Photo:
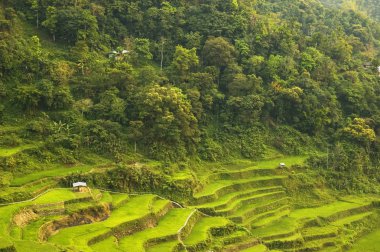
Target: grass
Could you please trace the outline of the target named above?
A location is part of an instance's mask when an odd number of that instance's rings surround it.
[[[78,245],[82,248],[87,249],[87,242],[93,238],[97,236],[111,231],[111,229],[123,223],[134,220],[138,219],[150,213],[155,208],[153,200],[155,199],[155,195],[144,195],[131,198],[127,203],[112,211],[110,217],[104,221],[100,222],[97,222],[85,225],[75,226],[63,229],[49,239],[52,242],[63,245],[71,245],[69,246]],[[162,206],[162,201],[158,201],[161,206]]]
[[[269,251],[267,247],[266,246],[262,244],[258,244],[258,245],[251,247],[247,249],[240,251],[243,252],[264,252]]]
[[[355,203],[351,203],[353,202],[337,201],[330,204],[315,208],[308,208],[295,210],[291,212],[290,217],[292,217],[296,219],[303,219],[321,217],[327,217],[338,212],[344,211],[347,210],[361,206],[370,203],[366,200],[357,198]]]
[[[240,208],[236,210],[236,212],[230,217],[243,217],[245,223],[245,218],[247,218],[247,221],[251,219],[250,216],[246,217],[247,214],[259,208],[264,208],[264,211],[260,212],[255,212],[255,215],[262,214],[260,213],[266,212],[267,206],[273,206],[267,211],[271,211],[276,209],[282,207],[287,199],[286,197],[279,197],[279,198],[253,204],[250,204],[244,205]]]
[[[265,226],[271,223],[280,219],[285,216],[289,215],[290,211],[288,208],[288,206],[286,206],[279,209],[276,209],[272,211],[267,212],[254,216],[254,218],[258,218],[256,217],[262,215],[266,215],[268,216],[257,221],[254,220],[249,222],[253,223],[252,226],[256,227],[260,227]]]
[[[255,167],[266,168],[268,169],[273,168],[277,168],[279,167],[279,163],[284,163],[289,167],[293,165],[299,164],[303,164],[308,157],[309,156],[286,156],[288,157],[284,157],[266,160],[258,161],[255,165]]]
[[[7,157],[11,156],[28,149],[36,148],[39,147],[34,144],[26,144],[17,147],[9,148],[0,148],[0,157]]]
[[[78,193],[74,192],[70,189],[55,189],[46,193],[35,200],[32,202],[35,204],[45,204],[56,203],[65,201],[73,199],[80,198],[88,197],[91,195],[88,193]]]
[[[348,251],[351,252],[364,252],[362,251],[369,252],[378,252],[380,247],[380,228],[368,234],[356,241],[352,248]]]
[[[227,224],[231,222],[225,218],[221,217],[203,217],[196,223],[192,230],[190,234],[184,242],[187,245],[195,245],[202,242],[206,241],[209,237],[209,232],[211,228],[216,227],[222,227],[227,225]]]
[[[252,234],[253,236],[262,237],[277,236],[275,235],[286,234],[291,233],[296,231],[297,227],[297,223],[294,219],[285,217],[264,227],[259,228],[255,229],[252,230]]]
[[[76,165],[78,166],[68,167],[57,166],[54,168],[50,169],[41,171],[37,171],[33,173],[15,178],[12,182],[12,186],[21,186],[25,184],[45,178],[57,178],[65,176],[74,173],[84,173],[89,172],[96,168],[96,166],[92,165]],[[107,164],[106,162],[102,164],[99,165],[103,165]]]
[[[313,227],[307,228],[302,230],[302,234],[305,238],[306,240],[308,237],[321,236],[330,235],[332,236],[337,235],[339,229],[338,228],[338,227],[331,225],[326,225],[328,226],[317,227]]]
[[[233,213],[239,208],[246,205],[251,205],[265,201],[267,201],[270,199],[276,198],[280,198],[286,194],[282,191],[278,191],[280,192],[272,192],[259,194],[242,198],[241,198],[230,204],[227,207],[217,211],[215,211],[219,214],[227,215]]]
[[[109,252],[120,251],[118,248],[118,242],[116,238],[117,237],[112,236],[105,239],[100,242],[95,244],[91,247],[93,251],[100,251]]]
[[[335,225],[342,226],[350,224],[355,222],[358,221],[365,219],[367,217],[368,217],[374,213],[371,212],[366,212],[358,214],[350,216],[349,216],[345,218],[340,219],[332,223]],[[380,240],[380,237],[379,238]]]
[[[27,205],[26,203],[21,203],[23,204],[12,205],[8,206],[0,207],[0,217],[1,215],[0,222],[0,237],[5,238],[9,238],[10,234],[9,231],[10,231],[9,227],[13,216],[16,212]]]
[[[144,246],[146,242],[152,239],[162,238],[166,241],[170,241],[172,239],[165,239],[165,237],[170,236],[175,236],[178,232],[181,227],[185,224],[186,220],[193,210],[189,209],[182,209],[173,209],[170,211],[161,219],[156,227],[142,231],[126,237],[120,240],[120,247],[122,251],[128,251],[141,252],[145,251]]]
[[[199,205],[197,205],[197,208],[214,208],[223,206],[228,204],[232,202],[237,199],[250,195],[255,195],[261,193],[267,192],[278,191],[282,189],[282,186],[273,186],[271,187],[264,187],[247,190],[239,191],[241,190],[230,193],[229,193],[218,198],[217,200],[203,204]]]
[[[205,186],[203,190],[195,194],[194,196],[198,198],[200,197],[214,194],[219,190],[225,187],[230,186],[237,184],[242,184],[252,182],[269,181],[273,180],[287,178],[284,176],[259,176],[261,177],[247,178],[249,179],[231,180],[218,180]]]
[[[42,243],[30,241],[18,241],[14,242],[16,250],[17,251],[39,252],[44,251],[55,252],[62,251],[58,249],[58,248],[51,244]]]
[[[38,241],[38,233],[41,226],[46,223],[53,220],[59,219],[63,217],[62,215],[57,215],[59,216],[45,216],[35,221],[33,221],[27,225],[22,229],[22,239],[25,240],[34,241]]]
[[[149,252],[167,252],[174,251],[174,247],[175,249],[177,245],[178,247],[179,242],[177,241],[168,241],[170,242],[166,242],[160,243],[147,249],[146,251]]]

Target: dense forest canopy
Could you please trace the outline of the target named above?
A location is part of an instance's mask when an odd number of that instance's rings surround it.
[[[2,0],[0,6],[0,123],[26,122],[28,131],[24,137],[48,141],[43,153],[30,153],[45,161],[52,159],[50,153],[60,161],[69,163],[80,158],[80,152],[86,149],[122,160],[124,153],[136,151],[151,158],[169,161],[181,161],[196,158],[213,161],[230,156],[258,159],[272,149],[288,154],[300,154],[311,149],[330,150],[332,174],[343,180],[363,176],[375,180],[380,168],[380,78],[376,69],[380,62],[380,29],[377,0],[348,1],[343,4],[355,4],[355,8],[337,9],[327,7],[317,0],[238,0],[171,1],[151,0]],[[1,165],[3,170],[11,171],[17,167],[27,168],[29,163],[20,156],[20,160],[4,160]],[[312,161],[315,166],[326,167],[325,160],[317,157]],[[17,144],[8,139],[1,144]],[[346,173],[346,179],[336,174]]]

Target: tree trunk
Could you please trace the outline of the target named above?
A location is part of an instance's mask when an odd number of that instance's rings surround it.
[[[160,68],[162,72],[163,67],[163,63],[164,51],[163,50],[164,42],[162,39],[161,48],[161,55]]]

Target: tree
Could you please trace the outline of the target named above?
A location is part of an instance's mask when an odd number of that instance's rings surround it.
[[[59,60],[59,61],[52,62],[50,70],[50,75],[53,80],[57,83],[61,85],[63,85],[68,84],[69,80],[72,76],[74,72],[74,71],[70,65],[70,62],[66,61]]]
[[[128,134],[129,138],[133,140],[134,142],[134,148],[135,154],[137,151],[137,142],[143,135],[141,129],[143,126],[143,122],[141,121],[130,121],[129,124],[128,130]]]
[[[352,122],[346,127],[342,129],[343,138],[344,137],[345,137],[349,139],[360,143],[365,145],[369,145],[369,143],[374,142],[376,138],[376,136],[375,131],[371,128],[366,120],[362,118],[354,118]]]
[[[177,76],[184,78],[189,75],[190,70],[194,68],[198,65],[199,61],[196,53],[196,49],[194,48],[190,49],[190,50],[185,48],[181,46],[176,46],[176,48],[171,66],[174,75]]]
[[[18,86],[15,90],[15,94],[13,98],[13,102],[18,106],[19,106],[28,113],[31,113],[35,111],[38,107],[42,94],[40,90],[34,85],[20,85],[22,86]]]
[[[133,41],[132,54],[134,58],[137,63],[145,63],[147,60],[151,60],[153,57],[152,53],[150,51],[150,43],[149,39],[143,38],[135,38]]]
[[[83,99],[76,101],[74,107],[81,113],[83,117],[84,113],[89,112],[93,105],[93,101],[91,99],[87,98],[85,99]]]
[[[226,67],[233,62],[234,62],[236,52],[234,46],[229,43],[225,38],[221,37],[212,37],[208,38],[203,48],[203,57],[205,65],[214,66],[216,66],[222,69]]]
[[[152,156],[167,159],[185,158],[185,156],[195,151],[195,145],[198,140],[198,123],[196,118],[192,112],[191,105],[181,90],[175,87],[169,86],[162,87],[158,85],[152,85],[144,88],[140,94],[137,103],[138,116],[139,120],[143,122],[142,132],[144,132],[143,139],[147,146],[149,146],[149,151]]]
[[[125,115],[126,104],[124,100],[119,97],[119,90],[116,88],[111,88],[100,95],[100,102],[96,104],[92,107],[92,113],[93,117],[108,120],[110,120],[115,122],[124,123],[126,118]]]
[[[53,37],[53,41],[57,40],[56,39],[56,36],[58,19],[57,10],[55,7],[51,6],[49,6],[46,11],[46,20],[42,22],[42,26],[43,26],[49,30]]]

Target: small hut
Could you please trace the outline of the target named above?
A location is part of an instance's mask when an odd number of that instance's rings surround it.
[[[372,63],[370,62],[364,62],[363,65],[364,68],[372,68]]]
[[[284,163],[280,163],[279,166],[281,168],[285,168],[286,166],[286,164]]]
[[[73,190],[77,192],[88,192],[89,190],[86,182],[76,182],[74,183],[73,184]]]

